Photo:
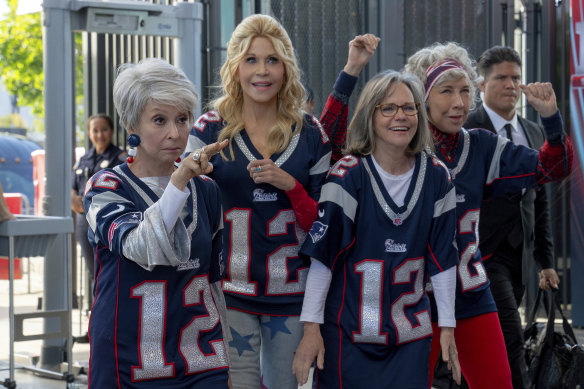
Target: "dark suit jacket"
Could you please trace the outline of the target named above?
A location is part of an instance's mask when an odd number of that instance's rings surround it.
[[[554,267],[553,241],[551,232],[549,208],[547,194],[544,187],[539,190],[528,188],[522,196],[521,192],[495,198],[488,199],[482,202],[481,207],[479,228],[480,248],[483,258],[495,253],[505,240],[515,249],[523,244],[522,257],[521,263],[506,264],[522,272],[522,278],[524,285],[528,275],[527,271],[531,257],[535,259],[539,269]],[[539,149],[545,141],[545,134],[542,127],[538,124],[518,116],[519,121],[524,130],[529,146],[534,149]],[[464,128],[483,128],[496,133],[492,123],[482,104],[480,104],[475,110],[470,113]]]

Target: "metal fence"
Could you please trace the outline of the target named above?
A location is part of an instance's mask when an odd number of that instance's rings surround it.
[[[126,147],[126,138],[124,129],[120,127],[118,117],[113,104],[112,91],[117,69],[120,64],[130,62],[137,62],[143,58],[152,57],[163,58],[169,62],[173,63],[173,51],[172,38],[161,37],[94,33],[82,32],[83,39],[84,93],[84,105],[86,118],[95,113],[107,113],[114,119],[115,127],[113,143],[121,147]]]
[[[303,72],[304,83],[312,89],[314,93],[315,107],[314,112],[321,112],[328,95],[332,90],[335,79],[346,62],[348,49],[348,42],[357,35],[365,32],[364,9],[365,2],[356,0],[337,1],[333,0],[314,1],[308,0],[272,0],[271,5],[272,15],[279,19],[288,32],[296,50],[299,64]],[[361,78],[359,87],[365,83]],[[355,104],[352,100],[351,107]]]

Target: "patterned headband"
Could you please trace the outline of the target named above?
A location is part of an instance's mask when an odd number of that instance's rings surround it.
[[[425,92],[424,101],[427,100],[430,92],[439,78],[447,71],[453,69],[460,69],[466,72],[466,70],[462,64],[458,61],[454,59],[450,58],[441,62],[431,65],[426,72],[427,79],[424,86],[425,88]]]

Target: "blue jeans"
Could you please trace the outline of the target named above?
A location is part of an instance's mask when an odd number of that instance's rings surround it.
[[[231,330],[232,340],[229,344],[230,371],[233,389],[297,389],[298,385],[295,377],[292,373],[292,363],[296,349],[303,335],[303,324],[299,320],[299,316],[290,316],[286,317],[251,314],[231,309],[227,309],[227,323]]]

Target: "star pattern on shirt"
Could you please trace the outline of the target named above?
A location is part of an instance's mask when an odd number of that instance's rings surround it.
[[[229,346],[237,349],[237,350],[240,357],[244,351],[248,350],[253,352],[253,349],[248,341],[252,338],[253,334],[245,336],[240,335],[232,326],[230,328],[232,335],[232,339],[229,343]]]
[[[287,317],[277,316],[271,316],[269,321],[262,323],[262,325],[270,329],[271,333],[270,339],[272,339],[276,336],[278,332],[282,332],[286,334],[291,334],[291,331],[286,327],[285,322],[287,319]]]

